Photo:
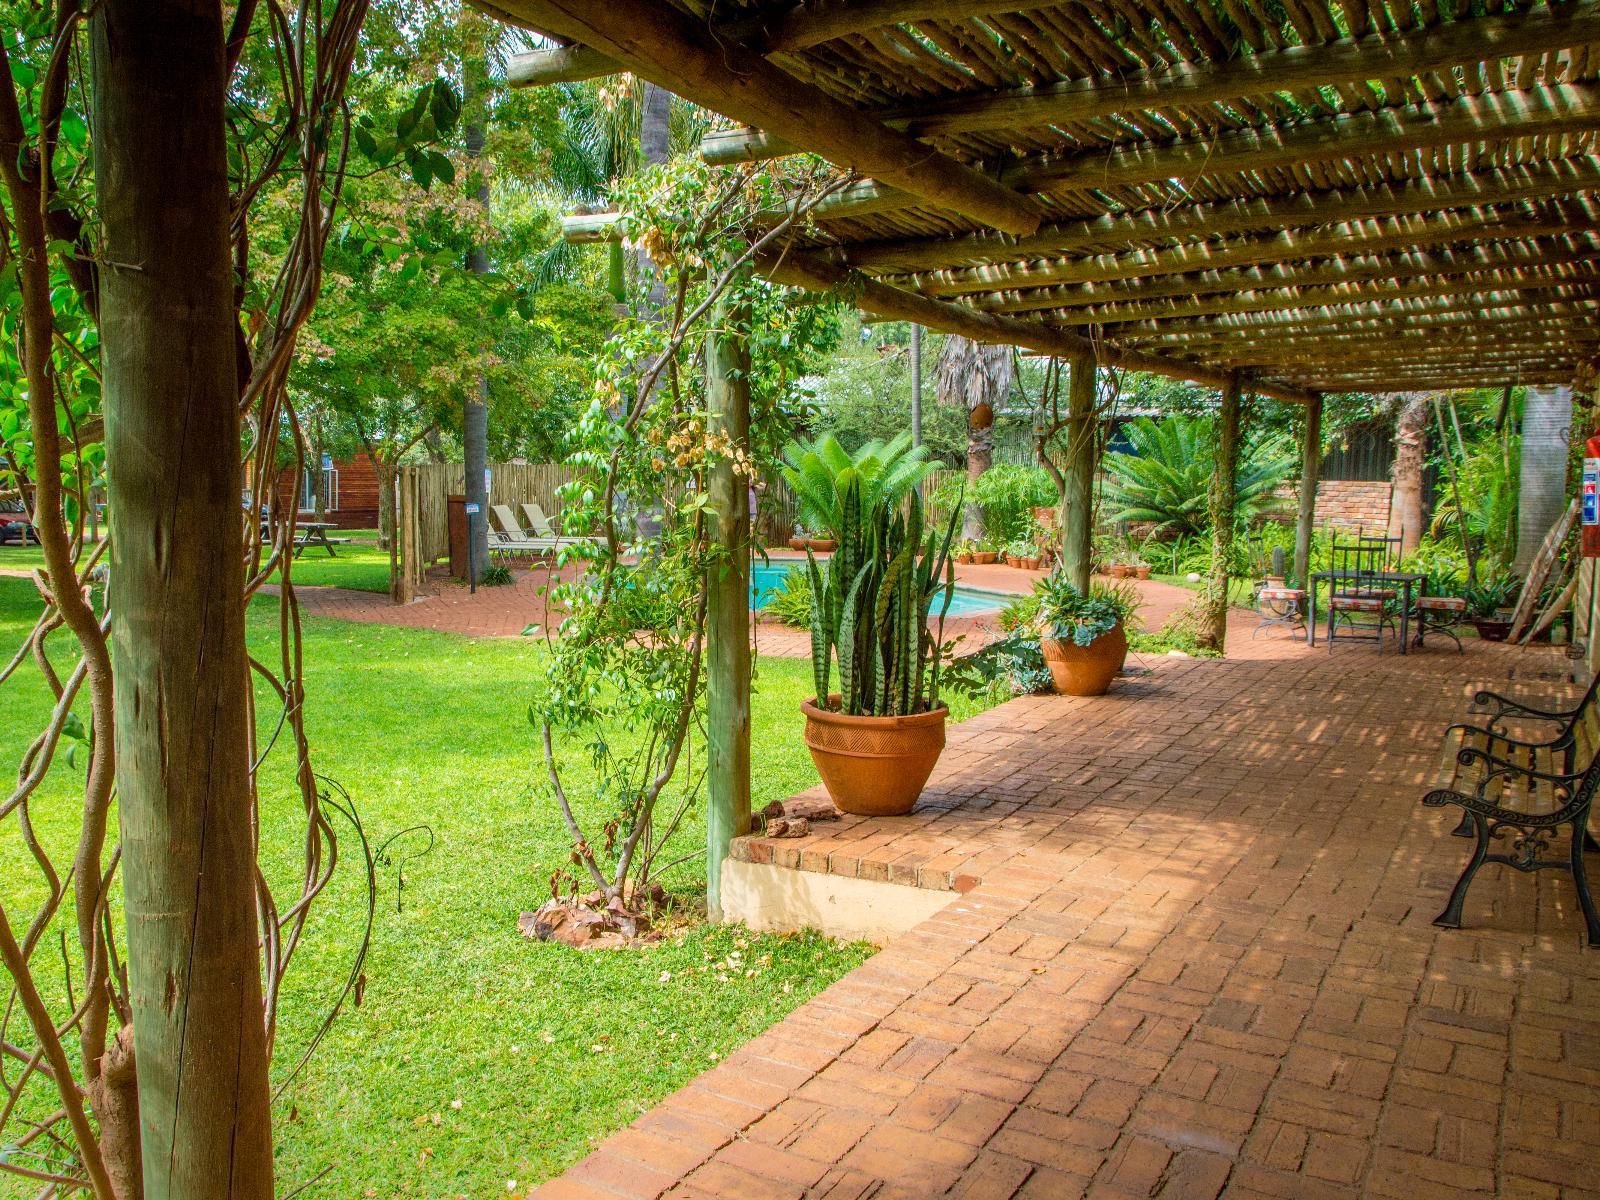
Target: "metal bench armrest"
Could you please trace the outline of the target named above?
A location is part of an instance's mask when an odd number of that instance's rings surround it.
[[[1463,765],[1470,765],[1475,761],[1480,761],[1487,765],[1491,770],[1554,783],[1571,785],[1581,780],[1585,772],[1569,773],[1555,773],[1543,772],[1499,757],[1477,747],[1463,746],[1457,753],[1457,761]]]
[[[1539,741],[1517,739],[1491,729],[1468,723],[1455,723],[1445,729],[1446,736],[1458,730],[1466,737],[1480,737],[1495,743],[1517,749],[1548,749],[1564,744],[1569,739],[1562,733],[1553,738]]]
[[[1490,715],[1492,720],[1511,714],[1526,716],[1531,718],[1555,721],[1570,720],[1579,710],[1582,705],[1568,710],[1546,710],[1500,694],[1485,690],[1481,690],[1475,694],[1473,701],[1476,705],[1493,703],[1499,706],[1497,711]]]

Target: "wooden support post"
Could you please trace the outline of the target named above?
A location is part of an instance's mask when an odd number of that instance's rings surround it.
[[[1069,378],[1069,412],[1067,428],[1067,484],[1061,514],[1063,568],[1070,580],[1081,590],[1087,592],[1091,577],[1093,528],[1093,490],[1098,453],[1098,432],[1095,421],[1097,358],[1091,350],[1071,358]]]
[[[1310,556],[1320,469],[1322,398],[1318,395],[1306,405],[1301,447],[1302,465],[1294,559],[1294,577],[1296,586],[1304,588],[1310,571]]]
[[[722,920],[720,892],[721,868],[734,838],[748,833],[750,825],[750,689],[751,683],[748,479],[723,458],[711,470],[709,481],[717,557],[708,570],[707,666],[708,788],[706,881],[708,918],[714,922]],[[747,339],[733,331],[739,324],[737,310],[722,306],[707,348],[708,433],[725,435],[736,448],[748,450],[750,421],[749,354]]]
[[[1220,652],[1225,650],[1229,583],[1228,567],[1232,549],[1237,491],[1241,395],[1238,376],[1233,374],[1224,389],[1218,419],[1214,472],[1211,483],[1209,513],[1212,526],[1212,557],[1204,600],[1208,622],[1201,638],[1208,648]]]

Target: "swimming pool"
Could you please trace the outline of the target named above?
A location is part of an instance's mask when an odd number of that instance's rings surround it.
[[[978,616],[997,612],[1010,598],[1002,594],[955,586],[948,612],[949,617]],[[765,607],[772,593],[791,570],[804,569],[804,564],[781,560],[766,564],[752,564],[751,607],[758,609]],[[936,612],[943,597],[936,596],[932,611]]]

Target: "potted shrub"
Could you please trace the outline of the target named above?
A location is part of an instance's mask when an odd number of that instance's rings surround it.
[[[955,546],[954,551],[957,563],[965,565],[973,563],[976,550],[976,543],[970,539],[965,539]]]
[[[947,706],[939,699],[943,620],[950,603],[955,571],[949,555],[958,517],[953,514],[943,533],[924,531],[921,500],[914,494],[905,508],[881,502],[863,511],[858,485],[850,484],[844,500],[838,550],[824,569],[808,555],[812,595],[811,626],[816,696],[801,705],[806,718],[805,740],[829,795],[842,811],[865,815],[901,815],[911,810],[944,746]],[[941,590],[945,595],[937,616],[938,631],[931,630],[929,608]],[[838,691],[830,689],[834,656],[838,661]]]
[[[974,553],[974,562],[978,564],[992,564],[996,561],[998,554],[992,543],[987,541],[977,543]]]
[[[808,539],[807,551],[826,552],[833,552],[836,548],[836,539],[829,537],[813,537]]]
[[[1059,569],[1034,585],[1038,603],[1034,619],[1045,660],[1058,693],[1077,696],[1104,695],[1128,652],[1124,625],[1134,602],[1116,589],[1092,589],[1085,595]]]
[[[1487,579],[1466,590],[1469,618],[1482,639],[1488,641],[1503,641],[1509,635],[1513,611],[1507,607],[1517,587],[1516,580],[1506,577]]]
[[[1007,561],[1013,566],[1022,569],[1038,569],[1039,551],[1037,546],[1030,541],[1019,539],[1007,544],[1005,553]]]
[[[809,539],[805,531],[797,526],[788,540],[789,549],[800,551],[807,549],[809,545]]]

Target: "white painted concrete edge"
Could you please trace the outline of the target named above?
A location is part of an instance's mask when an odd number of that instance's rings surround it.
[[[744,862],[730,858],[721,867],[721,901],[725,919],[743,922],[755,930],[790,931],[811,927],[837,938],[884,943],[912,928],[961,897],[956,893]]]

